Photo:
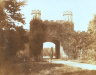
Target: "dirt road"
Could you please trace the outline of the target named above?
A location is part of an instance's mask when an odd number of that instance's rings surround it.
[[[57,60],[53,60],[52,63],[64,64],[65,65],[76,67],[89,70],[96,70],[96,65],[89,64],[83,63],[81,63],[69,61],[59,60],[61,59]]]
[[[84,64],[73,62],[67,61],[57,60],[53,60],[52,63],[46,62],[24,62],[16,64],[13,64],[5,65],[1,67],[0,68],[0,75],[96,75],[96,70],[90,70],[82,69],[82,66],[80,69],[80,66],[79,67],[75,65],[79,65],[85,66],[84,65]],[[93,66],[95,66],[94,64]]]

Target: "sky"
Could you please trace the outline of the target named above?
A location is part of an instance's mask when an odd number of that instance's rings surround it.
[[[92,15],[96,14],[96,0],[26,0],[27,4],[26,2],[27,5],[23,7],[22,8],[21,12],[25,15],[23,16],[27,19],[25,19],[26,23],[24,27],[26,29],[30,29],[29,27],[30,23],[29,25],[31,18],[32,20],[32,14],[31,16],[32,10],[36,9],[37,10],[41,10],[41,19],[44,20],[64,20],[63,12],[66,11],[72,11],[73,17],[74,26],[74,30],[79,31],[77,30],[82,31],[87,31],[88,24],[90,20],[93,20],[91,19],[95,16]]]
[[[43,48],[51,48],[51,47],[55,48],[55,44],[50,42],[47,42],[43,43]]]
[[[27,4],[26,2],[27,5],[21,8],[22,9],[21,12],[22,14],[23,12],[24,16],[26,19],[25,18],[26,24],[24,25],[24,29],[30,29],[30,21],[32,18],[32,14],[31,16],[32,10],[36,9],[37,10],[41,10],[41,18],[43,21],[46,20],[64,20],[63,12],[66,11],[72,11],[73,16],[74,30],[77,31],[87,31],[87,28],[90,20],[92,20],[94,16],[95,13],[96,15],[96,0],[26,0]]]

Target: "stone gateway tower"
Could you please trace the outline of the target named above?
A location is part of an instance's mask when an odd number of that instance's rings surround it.
[[[40,18],[41,12],[37,11],[34,12],[33,10],[32,14],[34,14],[35,18],[33,18],[30,22],[30,38],[29,42],[30,56],[34,61],[42,61],[43,57],[43,43],[46,42],[50,42],[54,43],[56,47],[55,48],[56,54],[56,58],[60,58],[66,56],[64,55],[69,56],[68,54],[71,53],[71,56],[72,54],[71,50],[70,53],[67,46],[69,46],[70,43],[71,45],[72,39],[72,35],[74,31],[74,26],[73,22],[70,22],[61,20],[61,21],[59,20],[55,22],[53,21],[46,21],[48,20],[42,21]],[[39,16],[36,15],[40,14],[39,15]]]

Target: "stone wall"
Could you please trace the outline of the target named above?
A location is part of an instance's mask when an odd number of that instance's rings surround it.
[[[71,24],[70,22],[66,22],[62,23],[54,22],[44,21],[35,19],[31,21],[30,24],[30,40],[29,44],[30,54],[31,57],[34,57],[35,60],[39,60],[39,57],[41,60],[42,56],[43,42],[54,42],[57,46],[56,45],[57,49],[56,47],[57,51],[57,58],[61,57],[60,56],[60,52],[61,50],[60,45],[62,46],[62,50],[65,52],[66,56],[71,56],[72,58],[72,51],[73,47],[72,49],[71,44],[73,37],[72,39],[72,35],[74,31],[74,25],[71,21]],[[41,59],[40,57],[41,55]]]

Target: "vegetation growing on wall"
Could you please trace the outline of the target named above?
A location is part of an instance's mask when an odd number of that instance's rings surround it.
[[[39,58],[39,56],[41,52],[40,51],[42,47],[43,41],[44,43],[46,39],[51,39],[49,38],[56,40],[60,40],[60,42],[61,42],[64,49],[66,49],[66,51],[64,52],[72,54],[70,53],[72,52],[68,52],[69,48],[70,48],[68,45],[70,41],[69,40],[69,39],[72,40],[70,39],[72,34],[73,34],[74,30],[73,32],[73,25],[68,22],[60,24],[61,23],[55,22],[50,22],[46,21],[42,22],[41,20],[33,19],[30,23],[30,43],[31,47],[30,45],[30,51],[32,51],[32,55],[35,56],[36,59],[34,60],[38,60]],[[66,42],[66,45],[63,43]],[[72,49],[73,48],[70,49],[71,51]]]

